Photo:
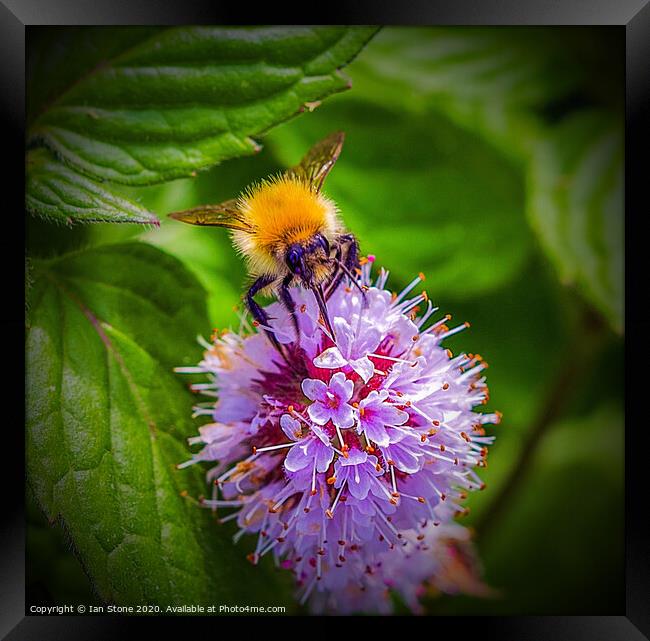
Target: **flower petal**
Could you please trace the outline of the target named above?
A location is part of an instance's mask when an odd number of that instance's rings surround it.
[[[290,440],[295,441],[301,436],[302,426],[299,420],[292,417],[288,414],[283,414],[280,419],[280,426],[284,433]]]
[[[328,369],[336,369],[344,366],[347,364],[347,360],[343,356],[338,348],[334,346],[327,349],[318,356],[313,359],[313,363],[316,367]]]
[[[307,378],[302,381],[301,388],[306,397],[313,401],[320,401],[325,402],[327,399],[326,392],[327,394],[327,385],[322,381],[318,379],[311,379]]]
[[[332,415],[332,410],[323,404],[318,401],[316,401],[307,408],[308,414],[312,421],[318,425],[325,425],[330,419]]]
[[[332,410],[331,415],[331,419],[334,424],[341,429],[345,429],[353,427],[355,423],[355,417],[353,409],[349,404],[345,403],[339,406],[336,410]]]
[[[318,472],[323,473],[327,471],[334,457],[334,452],[333,448],[327,446],[316,440],[315,443],[316,468]]]
[[[366,323],[364,323],[352,351],[352,356],[358,357],[374,351],[379,345],[382,339],[382,335],[379,329]]]
[[[383,447],[388,445],[390,440],[387,432],[382,421],[372,421],[362,422],[363,430],[367,438],[376,443],[378,446]]]
[[[329,391],[335,395],[342,403],[349,401],[352,396],[354,389],[354,382],[346,378],[345,374],[341,372],[337,372],[331,379],[329,385]]]
[[[374,366],[370,359],[364,356],[364,357],[358,359],[352,360],[349,363],[352,368],[362,379],[366,383],[373,377],[374,371]]]
[[[334,328],[336,335],[336,344],[341,353],[346,359],[350,357],[354,338],[354,334],[350,325],[343,317],[335,317],[333,321]]]
[[[303,441],[290,448],[284,462],[285,469],[290,472],[296,472],[302,470],[310,464],[313,465],[314,453],[309,451],[309,439],[305,439]]]

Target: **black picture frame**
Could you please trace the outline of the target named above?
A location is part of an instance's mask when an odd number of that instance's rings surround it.
[[[436,622],[436,631],[442,626],[472,634],[493,633],[507,639],[578,639],[637,640],[650,638],[650,529],[644,524],[647,495],[645,474],[650,433],[642,417],[645,381],[631,369],[643,363],[648,347],[650,320],[644,316],[643,303],[647,270],[643,213],[650,211],[645,180],[644,152],[649,148],[648,107],[650,100],[650,3],[646,0],[573,0],[533,2],[529,0],[457,0],[450,2],[425,0],[397,3],[377,0],[341,6],[335,15],[320,15],[318,22],[343,24],[618,25],[625,30],[626,50],[626,381],[626,581],[625,610],[617,616],[599,616],[587,613],[583,616],[465,618],[461,626],[457,620]],[[24,424],[24,407],[16,401],[22,391],[24,320],[24,253],[15,237],[24,235],[24,168],[16,159],[23,157],[25,32],[28,25],[175,24],[241,24],[251,17],[205,0],[178,3],[149,0],[0,0],[0,101],[4,128],[3,153],[8,162],[3,191],[4,212],[0,240],[3,264],[2,336],[10,357],[5,372],[3,426],[3,504],[0,537],[0,634],[12,641],[23,639],[109,639],[148,634],[163,619],[79,616],[25,616],[24,535],[24,435],[18,425]],[[274,8],[274,12],[253,13],[257,23],[314,22],[308,18]]]

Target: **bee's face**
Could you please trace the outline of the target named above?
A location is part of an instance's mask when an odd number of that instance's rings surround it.
[[[320,234],[316,234],[304,243],[294,243],[288,246],[284,256],[284,260],[290,272],[305,285],[321,282],[330,275],[334,267],[330,254],[330,246],[326,238]]]
[[[302,276],[304,250],[302,246],[297,244],[293,244],[288,249],[285,256],[285,260],[290,271],[297,276]]]

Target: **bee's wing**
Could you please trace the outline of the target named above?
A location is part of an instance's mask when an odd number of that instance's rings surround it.
[[[286,172],[288,176],[302,179],[312,186],[316,191],[320,191],[326,177],[334,165],[340,154],[343,144],[345,135],[343,131],[338,131],[331,134],[313,146],[307,153],[298,165],[291,168]]]
[[[216,205],[204,205],[189,209],[170,213],[168,217],[190,224],[202,226],[215,226],[244,231],[250,231],[250,228],[246,221],[243,217],[238,207],[237,199],[231,199]]]

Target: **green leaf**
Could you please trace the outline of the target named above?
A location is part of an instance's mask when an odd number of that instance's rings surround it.
[[[131,184],[148,184],[186,175],[226,159],[253,153],[260,148],[251,137],[301,112],[306,105],[348,87],[350,82],[339,73],[377,30],[369,27],[181,27],[162,30],[136,43],[129,42],[119,51],[114,50],[52,98],[35,118],[27,134],[30,141],[47,145],[67,163],[96,178]]]
[[[517,168],[486,144],[439,114],[429,112],[404,118],[400,111],[383,107],[357,93],[335,98],[290,126],[280,127],[267,137],[285,166],[295,163],[308,147],[332,129],[334,123],[345,128],[346,141],[336,166],[328,177],[324,190],[338,204],[345,224],[360,240],[362,252],[376,255],[379,263],[391,271],[393,287],[409,281],[421,271],[425,273],[427,290],[434,301],[465,298],[493,290],[516,276],[530,255],[533,239],[524,215],[523,177]]]
[[[26,85],[27,121],[30,125],[35,117],[79,79],[119,54],[161,31],[165,27],[115,26],[106,27],[88,26],[74,27],[50,26],[40,26],[30,31],[26,53]]]
[[[624,94],[620,83],[622,58],[610,55],[620,38],[610,30],[597,32],[576,28],[551,29],[535,27],[498,28],[458,27],[397,28],[382,29],[350,71],[357,92],[405,110],[417,113],[432,109],[443,113],[457,124],[476,133],[499,148],[507,156],[518,159],[526,154],[540,124],[557,112],[589,104],[619,104]]]
[[[182,226],[173,221],[165,222],[160,230],[145,234],[146,240],[179,258],[196,277],[206,290],[210,327],[229,328],[236,329],[240,326],[234,309],[242,307],[242,293],[245,289],[246,276],[244,266],[240,258],[236,256],[228,234],[222,229],[197,228],[186,225]]]
[[[193,603],[290,602],[273,577],[247,563],[244,549],[234,549],[226,530],[211,521],[207,512],[179,494],[187,489],[191,497],[205,492],[204,472],[196,467],[180,471],[174,466],[190,457],[185,439],[196,431],[190,418],[193,397],[172,367],[197,362],[200,356],[194,337],[208,330],[202,288],[177,260],[150,246],[136,243],[96,248],[35,265],[31,320],[27,338],[27,466],[29,483],[49,519],[61,519],[98,595],[105,601],[127,604],[175,605]]]
[[[251,280],[247,276],[244,261],[236,253],[229,235],[224,229],[186,225],[166,217],[162,222],[161,228],[141,233],[140,238],[179,258],[197,277],[206,290],[209,320],[213,327],[238,329],[240,322],[234,308],[242,309],[242,294]],[[251,184],[283,169],[265,148],[259,156],[241,158],[216,166],[192,179],[183,179],[160,185],[139,189],[144,202],[153,209],[170,210],[184,209],[206,203],[217,203],[235,196]]]
[[[566,284],[575,285],[605,316],[615,330],[621,332],[623,325],[623,243],[624,225],[623,202],[623,138],[620,124],[604,112],[583,112],[565,120],[547,134],[535,147],[529,174],[528,214],[544,248],[557,268],[561,279]]]
[[[105,185],[90,180],[57,160],[45,148],[29,151],[27,162],[26,209],[49,221],[70,225],[74,223],[94,223],[99,222],[160,224],[156,216],[138,204],[116,193]]]
[[[497,144],[509,155],[513,155],[526,138],[525,134],[531,125],[529,108],[542,100],[551,100],[566,88],[567,65],[562,66],[560,73],[549,74],[548,70],[553,67],[554,60],[539,45],[539,31],[468,28],[394,28],[383,30],[371,44],[367,55],[356,66],[353,76],[355,85],[368,95],[385,96],[387,100],[416,112],[434,109],[443,113],[457,124],[475,131],[487,140]],[[390,83],[395,89],[385,93],[386,83]]]

